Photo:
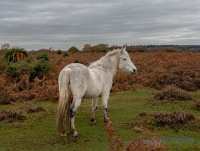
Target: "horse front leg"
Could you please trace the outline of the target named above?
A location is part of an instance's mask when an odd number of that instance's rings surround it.
[[[104,122],[108,122],[109,121],[108,108],[108,103],[110,92],[106,92],[102,94],[102,102],[104,110]]]
[[[92,108],[91,113],[92,111],[91,116],[91,120],[90,120],[92,124],[96,124],[96,114],[98,103],[98,98],[92,98]]]

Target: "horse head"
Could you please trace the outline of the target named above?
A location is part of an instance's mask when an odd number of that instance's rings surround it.
[[[125,72],[132,73],[136,73],[137,71],[137,69],[134,63],[132,62],[128,53],[126,50],[126,46],[123,46],[120,51],[119,65],[119,69]]]

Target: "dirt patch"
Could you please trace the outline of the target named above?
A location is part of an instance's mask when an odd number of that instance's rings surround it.
[[[20,112],[12,111],[1,111],[0,114],[0,121],[12,122],[21,121],[25,120],[26,117]]]
[[[114,129],[112,125],[112,123],[110,119],[106,124],[105,127],[109,142],[109,150],[112,151],[164,151],[166,150],[166,146],[162,144],[161,143],[160,139],[158,138],[152,137],[154,138],[141,138],[131,141],[130,142],[128,145],[125,145],[125,144],[117,133]]]
[[[191,113],[179,112],[164,113],[156,112],[158,113],[144,114],[139,114],[133,121],[133,122],[128,123],[128,127],[131,128],[132,128],[136,131],[138,131],[138,129],[142,130],[139,132],[144,132],[148,130],[153,130],[159,128],[169,128],[177,130],[180,129],[190,129],[195,130],[200,128],[200,120],[197,118],[192,114]],[[136,130],[134,129],[137,128]]]
[[[167,101],[183,101],[192,100],[192,96],[186,91],[182,89],[175,86],[168,86],[162,90],[156,94],[155,93],[154,99],[157,100],[164,101],[162,100]]]
[[[134,140],[133,142],[129,143],[126,149],[126,151],[164,151],[168,150],[165,148],[167,147],[162,144],[160,139],[158,138],[153,138],[149,139],[151,138],[144,139],[146,138],[142,138],[140,139]]]
[[[124,144],[122,140],[118,134],[116,132],[113,127],[112,122],[110,119],[106,124],[105,127],[107,135],[109,142],[109,150],[112,151],[124,151]]]

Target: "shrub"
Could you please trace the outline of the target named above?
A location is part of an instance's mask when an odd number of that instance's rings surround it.
[[[167,100],[171,101],[180,100],[178,101],[192,100],[192,96],[186,91],[180,88],[178,88],[174,86],[169,86],[165,88],[154,96],[155,99],[158,100]]]
[[[6,71],[7,75],[12,77],[13,78],[17,78],[15,79],[20,80],[20,75],[24,74],[28,74],[29,76],[29,80],[33,80],[36,76],[37,77],[41,78],[48,73],[50,69],[50,65],[48,61],[44,61],[43,59],[41,60],[39,60],[35,62],[30,62],[30,63],[25,61],[17,62],[18,63],[13,63],[9,64]]]
[[[0,104],[3,105],[7,104],[11,104],[12,100],[13,101],[10,96],[8,92],[4,89],[2,88],[0,92]]]
[[[49,61],[49,58],[47,53],[42,53],[37,56],[37,60],[44,61]]]
[[[194,91],[199,89],[200,88],[199,81],[198,83],[200,76],[199,71],[195,69],[192,69],[194,67],[190,67],[191,69],[187,69],[187,70],[182,67],[175,67],[170,69],[170,72],[166,72],[156,73],[157,72],[151,73],[153,75],[151,80],[149,84],[150,84],[150,86],[157,89],[161,89],[163,86],[172,85],[176,85],[176,86],[188,91]],[[159,62],[158,65],[159,67]]]
[[[154,115],[154,120],[157,126],[161,126],[164,127],[162,126],[176,127],[178,125],[186,124],[195,119],[195,116],[194,118],[193,114],[181,112],[175,112],[171,113],[158,113]]]
[[[3,73],[6,69],[7,65],[4,60],[0,58],[0,73]]]
[[[32,67],[30,75],[30,80],[32,80],[36,77],[42,78],[40,77],[42,77],[48,73],[50,69],[50,65],[48,61],[39,61],[35,63],[32,65]]]
[[[65,57],[69,56],[68,52],[65,51],[63,54],[64,58]]]
[[[80,63],[80,61],[79,60],[75,60],[74,63]]]
[[[57,50],[56,53],[58,54],[62,54],[62,50]]]
[[[13,63],[23,60],[27,57],[28,57],[28,55],[26,51],[22,48],[10,48],[12,49],[7,49],[4,57],[8,63]]]
[[[200,101],[196,101],[193,106],[194,108],[195,109],[199,111],[200,111]]]
[[[139,114],[134,120],[128,123],[128,127],[130,128],[134,128],[135,131],[148,132],[149,130],[161,128],[169,128],[177,130],[180,129],[187,129],[196,130],[200,128],[199,126],[200,120],[193,115],[193,114],[185,112],[159,112],[155,113],[147,113],[144,115]]]
[[[10,64],[7,68],[6,73],[10,76],[14,78],[20,77],[19,76],[19,72],[18,74],[17,68],[15,64]]]
[[[18,79],[20,75],[20,74],[25,73],[23,72],[29,73],[31,69],[30,70],[30,65],[26,62],[24,61],[20,61],[22,62],[12,63],[7,66],[7,67],[6,71],[7,75],[12,76],[10,77],[16,78]]]
[[[0,121],[5,121],[10,122],[21,121],[25,120],[26,117],[20,112],[12,111],[1,111],[0,114]]]
[[[47,111],[42,107],[38,106],[27,106],[26,111],[28,113],[32,113],[43,112]]]

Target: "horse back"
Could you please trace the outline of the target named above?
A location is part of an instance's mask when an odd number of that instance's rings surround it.
[[[70,64],[65,67],[66,69],[70,69],[70,88],[73,96],[82,97],[84,96],[88,86],[89,72],[88,67],[82,64],[77,63],[74,63]]]

